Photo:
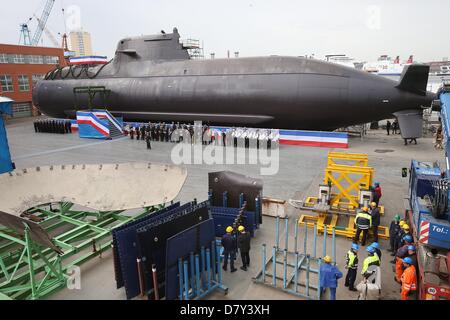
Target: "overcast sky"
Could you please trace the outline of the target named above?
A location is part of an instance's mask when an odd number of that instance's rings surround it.
[[[202,40],[207,54],[214,52],[217,57],[226,57],[228,51],[238,51],[244,56],[285,55],[296,56],[314,54],[319,57],[329,54],[346,54],[359,60],[372,61],[382,54],[400,55],[403,61],[412,53],[420,61],[440,60],[444,57],[450,57],[450,42],[447,35],[450,18],[450,1],[446,0],[243,0],[127,0],[56,0],[47,28],[56,34],[77,26],[77,11],[79,7],[82,29],[91,33],[95,54],[113,56],[118,40],[126,36],[158,33],[163,30],[170,34],[174,26],[178,28],[182,38],[193,38]],[[2,4],[0,24],[0,43],[18,43],[20,34],[18,26],[34,14],[41,15],[45,0],[15,0]],[[44,44],[52,46],[44,33]],[[30,26],[33,33],[37,24],[32,22]],[[66,18],[62,16],[62,7],[66,8]]]

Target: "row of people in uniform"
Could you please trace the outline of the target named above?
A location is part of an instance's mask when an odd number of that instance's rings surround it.
[[[40,120],[34,121],[34,128],[36,133],[46,133],[65,134],[72,133],[72,125],[70,120],[47,119],[43,120]]]
[[[213,129],[207,125],[200,126],[189,124],[184,124],[176,123],[167,124],[163,122],[155,123],[149,123],[145,125],[127,125],[125,128],[125,133],[130,135],[130,139],[145,140],[147,133],[151,141],[166,142],[186,142],[189,138],[191,143],[196,143],[201,141],[203,145],[214,144],[224,146],[232,146],[237,147],[245,146],[246,148],[255,147],[259,148],[261,143],[266,144],[268,148],[271,148],[273,143],[279,143],[279,134],[277,130],[265,129],[235,128],[230,128],[225,131]],[[183,132],[177,131],[182,129]],[[187,132],[188,136],[184,136]]]

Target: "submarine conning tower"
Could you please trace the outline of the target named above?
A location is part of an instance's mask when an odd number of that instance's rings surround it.
[[[114,60],[114,64],[121,64],[129,62],[144,61],[160,61],[189,60],[190,56],[187,50],[180,41],[180,36],[176,27],[171,35],[163,33],[156,35],[149,35],[137,37],[126,38],[119,41]]]

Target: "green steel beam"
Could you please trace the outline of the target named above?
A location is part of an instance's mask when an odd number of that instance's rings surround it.
[[[59,212],[55,212],[36,207],[28,212],[33,213],[39,213],[44,220],[40,224],[47,232],[56,230],[61,227],[76,227],[54,237],[55,244],[64,249],[64,253],[60,257],[50,248],[40,248],[38,244],[33,243],[26,227],[24,240],[7,233],[6,229],[0,230],[0,236],[10,242],[0,246],[0,258],[2,252],[7,254],[4,260],[0,259],[0,270],[8,280],[0,283],[0,294],[5,293],[15,299],[39,299],[49,295],[65,287],[67,270],[75,266],[79,266],[91,259],[100,255],[111,247],[112,240],[104,241],[111,234],[111,230],[129,222],[140,218],[149,214],[157,209],[156,207],[146,208],[144,212],[135,216],[128,216],[122,215],[123,211],[98,212],[94,213],[86,212],[70,211],[73,205],[69,203],[62,203],[59,208]],[[23,250],[12,253],[7,251],[14,246],[22,246]],[[63,262],[69,258],[78,254],[81,255],[74,260],[63,266]],[[97,217],[97,221],[83,221],[87,216]],[[95,244],[95,250],[85,251]],[[17,271],[27,269],[16,276]]]

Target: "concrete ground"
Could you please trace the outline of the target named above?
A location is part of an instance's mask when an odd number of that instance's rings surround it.
[[[401,169],[410,165],[411,158],[423,161],[440,161],[444,159],[442,151],[435,150],[431,139],[419,139],[417,145],[404,146],[401,136],[386,136],[385,131],[370,131],[363,141],[359,138],[351,138],[349,150],[306,147],[280,146],[279,174],[271,176],[260,176],[260,167],[255,165],[188,165],[188,179],[178,198],[183,203],[196,198],[200,201],[207,200],[208,182],[208,172],[228,170],[264,179],[264,196],[282,199],[303,199],[308,195],[315,196],[318,192],[318,185],[323,178],[324,169],[329,151],[347,151],[353,153],[365,153],[369,155],[369,165],[375,168],[375,179],[381,183],[383,194],[381,202],[386,208],[386,214],[382,219],[382,225],[388,226],[394,214],[404,212],[403,199],[408,189],[408,178],[401,178]],[[19,169],[37,166],[60,164],[82,164],[138,162],[171,163],[170,153],[174,145],[166,143],[153,143],[153,150],[147,151],[144,142],[131,141],[127,138],[111,141],[81,140],[77,135],[35,134],[31,119],[9,120],[7,124],[8,137],[13,160]],[[267,217],[252,243],[250,271],[245,272],[241,270],[233,274],[225,273],[223,283],[229,287],[229,294],[225,296],[218,292],[211,295],[208,299],[298,299],[298,298],[274,289],[253,283],[252,279],[261,269],[261,245],[265,243],[269,249],[275,244],[275,219]],[[63,290],[53,295],[50,299],[125,299],[124,289],[116,289],[111,251],[101,257],[91,261],[82,266],[82,283],[81,290]],[[383,249],[382,264],[382,299],[399,299],[399,286],[393,280],[392,266],[389,262],[391,258],[386,250],[388,246],[387,241],[380,241]],[[351,242],[344,238],[338,238],[336,252],[338,266],[344,273],[345,255]],[[290,249],[293,245],[293,229],[300,212],[290,206],[288,212],[290,219]],[[356,299],[358,293],[348,292],[341,279],[337,293],[338,299]],[[366,255],[364,250],[360,250],[360,267]],[[317,249],[318,254],[322,254],[322,239],[320,238]],[[308,240],[308,251],[312,250],[311,231]],[[157,186],[157,182],[149,182],[149,191]],[[303,230],[300,230],[299,243],[303,244]],[[331,239],[328,239],[328,254],[331,254]],[[284,228],[279,235],[284,240]],[[237,267],[241,266],[239,257]]]

